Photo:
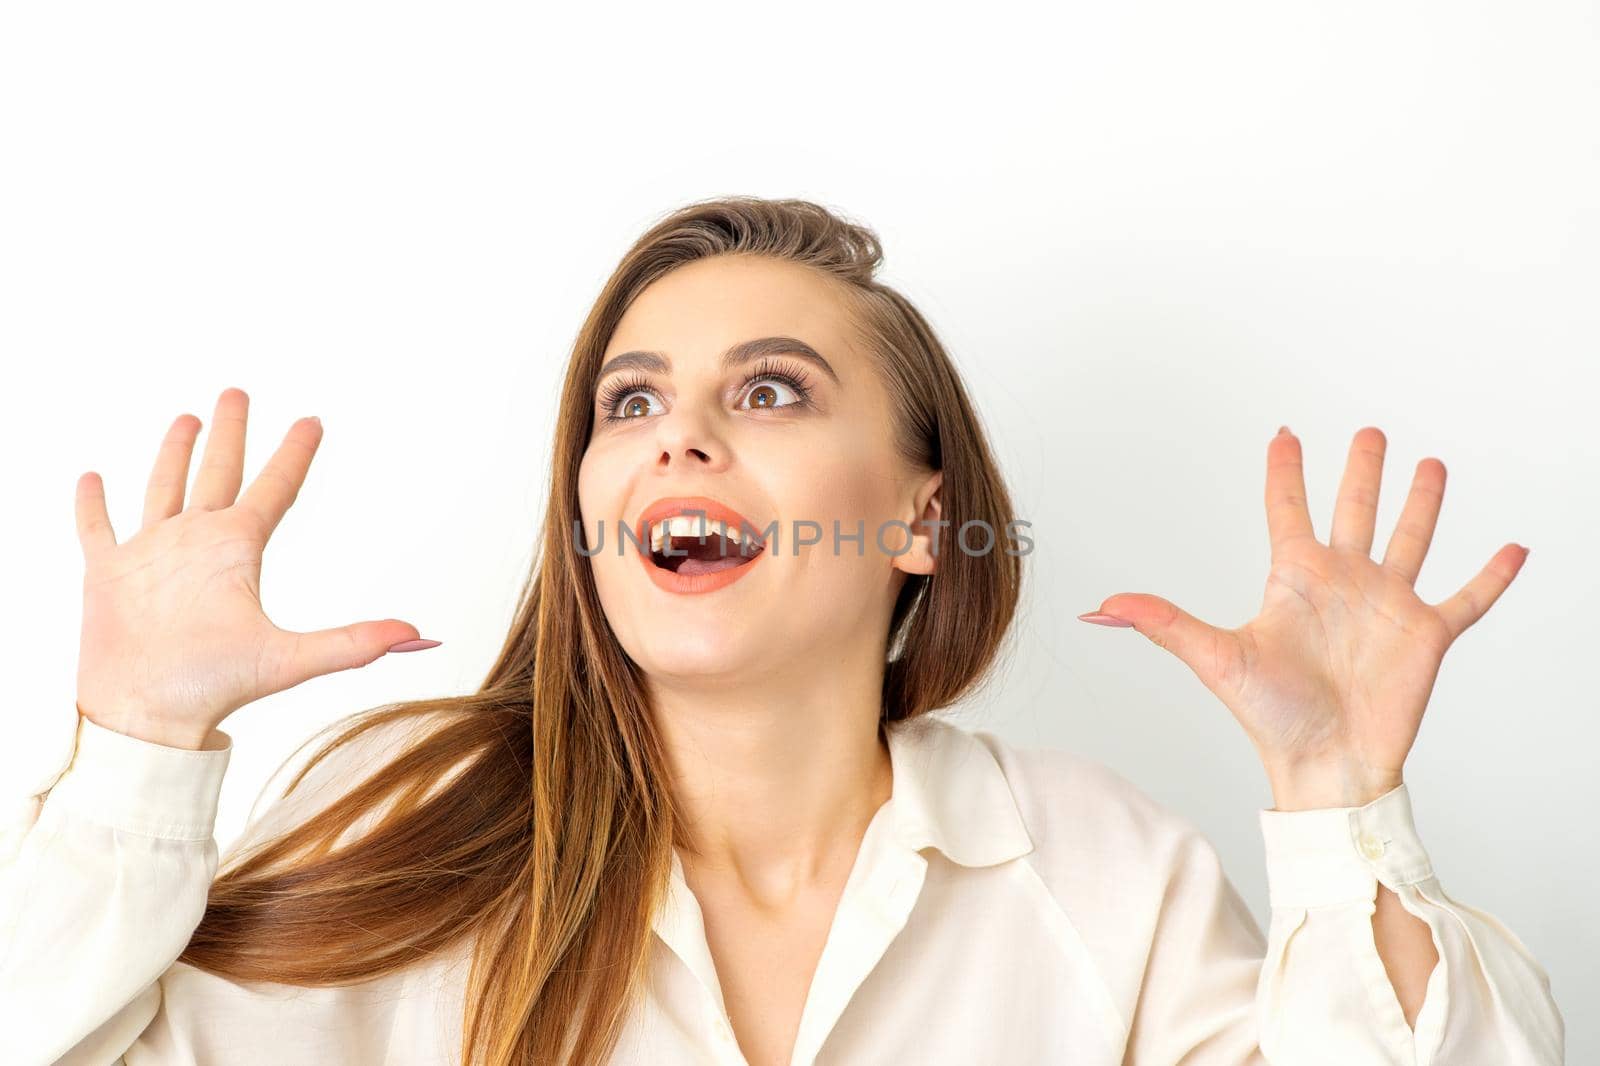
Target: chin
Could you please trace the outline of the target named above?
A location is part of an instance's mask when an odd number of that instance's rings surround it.
[[[701,633],[681,630],[646,633],[643,647],[637,653],[628,648],[630,656],[651,677],[674,681],[688,681],[700,678],[734,677],[757,667],[770,653],[770,647],[764,649],[752,630],[737,636],[725,630]]]

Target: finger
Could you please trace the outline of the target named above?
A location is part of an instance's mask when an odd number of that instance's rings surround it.
[[[1467,585],[1447,600],[1436,606],[1448,629],[1452,641],[1479,619],[1500,596],[1520,570],[1527,557],[1528,549],[1513,543],[1503,547]]]
[[[141,529],[181,512],[193,449],[201,424],[197,416],[182,414],[174,421],[161,445],[147,485]]]
[[[86,560],[116,546],[116,538],[107,512],[102,479],[98,473],[91,471],[81,475],[76,484],[75,503],[75,516],[78,535]]]
[[[265,536],[270,536],[298,495],[322,435],[321,421],[314,416],[295,421],[270,460],[239,499],[239,505],[255,514],[263,525]]]
[[[232,506],[242,484],[242,470],[249,397],[241,389],[229,387],[222,392],[217,402],[210,431],[189,505],[190,509],[219,510]]]
[[[340,627],[302,633],[282,632],[280,646],[274,650],[275,665],[269,676],[274,691],[280,691],[318,676],[367,665],[386,654],[389,648],[404,641],[421,639],[417,629],[408,623],[393,619],[360,622]]]
[[[1145,594],[1119,594],[1104,601],[1099,611],[1125,620],[1148,639],[1184,662],[1208,688],[1215,692],[1227,688],[1238,674],[1240,663],[1240,646],[1234,633],[1209,625],[1161,597]]]
[[[1386,449],[1386,437],[1378,427],[1367,426],[1358,431],[1353,438],[1340,486],[1328,543],[1331,548],[1354,550],[1370,556],[1374,535],[1382,472]]]
[[[1284,426],[1269,444],[1265,500],[1270,539],[1274,560],[1282,546],[1296,539],[1304,537],[1314,538],[1314,528],[1307,508],[1300,441]]]
[[[1437,458],[1427,458],[1418,463],[1410,490],[1395,529],[1388,544],[1382,565],[1404,576],[1414,586],[1434,534],[1446,481],[1446,467]]]

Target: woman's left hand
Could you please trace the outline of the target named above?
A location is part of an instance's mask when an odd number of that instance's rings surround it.
[[[1237,718],[1262,758],[1278,810],[1361,806],[1398,786],[1445,652],[1457,637],[1483,615],[1517,575],[1529,550],[1507,543],[1457,594],[1434,606],[1419,599],[1413,587],[1433,535],[1445,484],[1445,468],[1437,458],[1422,459],[1382,563],[1370,558],[1386,439],[1377,427],[1358,430],[1351,445],[1327,545],[1316,540],[1306,502],[1300,442],[1285,428],[1269,443],[1265,499],[1271,547],[1271,564],[1261,613],[1236,630],[1212,627],[1156,595],[1113,595],[1084,620],[1127,624],[1181,659]]]

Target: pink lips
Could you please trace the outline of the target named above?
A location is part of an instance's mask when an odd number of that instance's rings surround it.
[[[640,514],[636,529],[631,533],[646,549],[636,552],[650,579],[663,590],[677,594],[697,594],[710,592],[727,586],[747,575],[766,555],[760,532],[749,519],[718,501],[702,496],[684,496],[657,499]],[[683,574],[657,566],[648,550],[652,524],[673,516],[687,513],[697,518],[703,513],[705,523],[723,523],[745,536],[763,544],[763,548],[738,565],[714,572],[697,574]]]
[[[651,504],[640,514],[633,534],[642,542],[648,542],[651,524],[673,516],[692,512],[703,513],[707,523],[722,522],[749,537],[760,538],[760,531],[754,523],[738,512],[714,499],[702,496],[683,496],[658,499]]]

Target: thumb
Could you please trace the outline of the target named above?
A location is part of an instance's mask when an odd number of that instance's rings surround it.
[[[360,622],[316,631],[283,634],[287,644],[286,653],[281,659],[280,688],[288,688],[314,677],[367,665],[386,654],[393,645],[421,639],[417,629],[409,623],[393,619]],[[427,642],[423,647],[437,646],[438,642]]]
[[[1215,690],[1218,684],[1231,673],[1231,667],[1237,661],[1238,645],[1231,633],[1209,625],[1161,597],[1148,594],[1118,594],[1103,601],[1099,613],[1123,620],[1153,643],[1171,653],[1185,663],[1208,688]]]

